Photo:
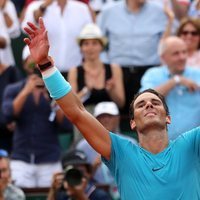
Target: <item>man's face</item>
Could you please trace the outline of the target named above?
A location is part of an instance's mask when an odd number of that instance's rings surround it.
[[[5,158],[0,158],[0,188],[4,187],[2,188],[6,187],[9,182],[10,178],[10,174],[9,161]]]
[[[115,116],[108,114],[101,114],[101,115],[97,117],[97,120],[108,130],[112,132],[116,132],[118,128],[119,124],[119,116]]]
[[[168,116],[167,115],[162,102],[156,95],[148,92],[141,94],[135,101],[133,107],[134,105],[134,118],[130,123],[132,129],[135,129],[135,127],[137,131],[142,133],[143,132],[146,130],[157,127],[155,128],[161,129],[166,128],[166,125],[170,123],[170,117]]]
[[[185,68],[185,65],[187,57],[187,49],[185,43],[182,41],[175,41],[172,43],[168,44],[167,48],[163,55],[162,54],[162,58],[169,68],[170,72],[175,74],[179,74],[183,72]]]

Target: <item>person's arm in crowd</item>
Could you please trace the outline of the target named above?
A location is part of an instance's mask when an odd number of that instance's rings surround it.
[[[6,39],[5,38],[0,36],[0,49],[2,49],[6,47]]]
[[[168,37],[172,34],[172,30],[173,24],[175,17],[173,10],[169,8],[169,7],[165,2],[164,7],[164,11],[166,15],[168,20],[165,31],[162,36],[161,41],[162,43],[162,40]]]
[[[8,28],[12,26],[13,22],[10,16],[8,15],[10,14],[5,11],[5,7],[7,2],[7,0],[1,0],[0,3],[0,9],[2,10],[5,22]]]
[[[51,96],[55,98],[58,104],[64,112],[66,116],[79,130],[91,146],[98,152],[103,156],[108,159],[110,158],[111,148],[111,141],[108,130],[107,130],[86,110],[83,105],[80,101],[78,97],[73,92],[70,85],[55,67],[50,66],[50,68],[42,72],[42,75],[47,88],[50,92]],[[29,37],[24,39],[25,43],[28,45],[32,56],[36,63],[40,65],[51,62],[51,60],[48,55],[49,51],[49,43],[47,34],[47,30],[45,28],[42,18],[39,18],[39,27],[36,27],[33,23],[28,23],[28,26],[24,28]]]
[[[41,17],[44,15],[47,8],[53,1],[54,0],[45,0],[43,4],[41,4],[39,8],[34,11],[34,16],[35,22],[38,22],[40,16]]]
[[[0,0],[0,8],[3,13],[5,23],[7,27],[8,32],[11,38],[15,38],[19,36],[20,35],[20,31],[19,22],[16,9],[14,3],[11,1],[6,0],[2,0],[1,2]]]
[[[29,94],[31,94],[35,88],[36,88],[41,79],[36,75],[31,75],[28,79],[24,87],[19,93],[13,101],[13,111],[15,116],[18,116],[20,113]]]
[[[174,87],[178,85],[182,85],[186,87],[190,92],[193,92],[200,88],[199,87],[198,84],[197,84],[193,81],[188,79],[183,76],[177,75],[176,75],[170,79],[165,83],[159,86],[154,88],[155,90],[159,92],[163,95],[166,96]]]
[[[85,86],[82,90],[78,91],[77,78],[77,67],[74,67],[70,69],[68,73],[68,78],[67,78],[69,82],[72,87],[73,91],[75,92],[79,99],[83,100],[84,99],[84,95],[85,97],[88,93],[90,89],[86,87]]]
[[[99,167],[100,167],[102,163],[101,157],[102,156],[98,155],[97,156],[92,164],[92,167],[93,171],[92,169],[93,175],[94,175]]]
[[[62,172],[60,173],[56,173],[53,175],[52,182],[51,186],[48,193],[47,200],[56,200],[56,197],[57,193],[62,186],[63,182],[63,176],[64,176]]]
[[[187,12],[189,7],[190,1],[184,0],[186,1],[182,2],[179,0],[171,0],[173,10],[177,19],[181,20],[183,18],[187,16]]]
[[[123,80],[122,71],[120,67],[121,66],[116,65],[112,64],[114,65],[111,65],[112,73],[112,78],[106,82],[106,89],[112,100],[122,109],[125,103],[125,94],[123,84]]]

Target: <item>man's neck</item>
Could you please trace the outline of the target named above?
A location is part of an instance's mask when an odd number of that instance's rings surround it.
[[[140,5],[142,4],[139,4],[136,2],[132,0],[126,0],[126,3],[129,11],[132,12],[136,13],[140,11],[142,6]]]
[[[165,130],[162,131],[158,130],[151,130],[153,131],[148,131],[148,133],[138,133],[139,141],[141,147],[145,149],[154,154],[160,153],[162,151],[167,147],[169,143],[167,131]]]

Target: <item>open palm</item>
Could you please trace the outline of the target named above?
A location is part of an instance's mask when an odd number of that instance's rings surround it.
[[[41,64],[45,63],[48,56],[49,48],[49,43],[46,29],[45,28],[44,23],[42,18],[40,18],[39,21],[39,27],[29,22],[27,24],[28,26],[24,28],[29,37],[24,39],[25,42],[29,47],[31,55],[35,61],[36,63]]]

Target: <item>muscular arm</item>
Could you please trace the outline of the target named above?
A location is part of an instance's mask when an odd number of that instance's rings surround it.
[[[15,116],[18,116],[20,113],[23,107],[28,95],[23,89],[21,92],[20,90],[20,92],[13,101],[13,111]]]
[[[111,144],[111,142],[108,130],[107,130],[86,110],[82,104],[77,96],[71,91],[67,95],[56,101],[64,112],[66,116],[80,131],[84,137],[93,148],[103,156],[108,159],[110,158]]]

